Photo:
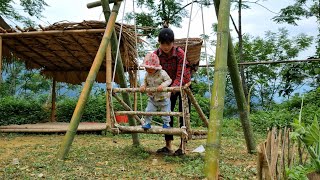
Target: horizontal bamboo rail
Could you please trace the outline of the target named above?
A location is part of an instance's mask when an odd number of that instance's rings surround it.
[[[238,65],[252,65],[267,64],[274,64],[289,63],[305,62],[311,62],[320,61],[320,59],[306,59],[302,60],[291,60],[275,61],[266,61],[252,62],[248,62],[238,63]],[[208,65],[199,65],[199,67],[207,67],[207,66]],[[215,66],[211,64],[209,65],[208,66],[208,67],[214,67]]]
[[[189,88],[186,88],[185,91],[187,94],[191,102],[194,106],[200,117],[200,118],[204,123],[207,128],[209,124],[209,123],[207,118],[205,114],[203,112],[200,106],[197,102],[197,101]]]
[[[89,9],[101,6],[101,1],[100,0],[98,1],[92,2],[87,4],[87,8]],[[109,0],[109,4],[114,3],[115,0]]]
[[[169,92],[178,91],[176,92],[180,91],[180,87],[169,87],[163,88],[163,90],[162,91],[158,91],[156,87],[151,87],[153,88],[147,88],[146,87],[145,92]],[[116,93],[121,92],[141,92],[140,89],[141,88],[113,88],[112,91]]]
[[[4,37],[21,36],[38,35],[58,35],[74,33],[102,33],[106,30],[104,29],[85,29],[81,30],[57,30],[41,31],[37,31],[23,32],[5,33],[0,33],[0,36]]]
[[[67,132],[67,129],[60,129],[56,128],[52,129],[40,128],[32,128],[25,129],[27,128],[10,129],[9,128],[7,129],[0,129],[0,132],[7,133],[23,132],[32,133],[39,133],[43,132],[54,133],[60,133]],[[99,128],[82,129],[78,129],[77,132],[96,131],[103,131],[105,130],[105,126],[103,129]]]
[[[152,128],[145,130],[140,126],[120,126],[116,128],[112,128],[111,131],[116,134],[119,133],[123,134],[132,133],[138,133],[155,134],[165,134],[170,135],[183,136],[187,135],[187,133],[185,129],[179,128],[163,128],[160,126],[152,126]]]
[[[114,93],[112,94],[121,105],[128,111],[133,111],[121,98]],[[139,121],[141,125],[144,123],[137,115],[134,115],[133,118],[134,118],[138,121]]]
[[[114,113],[117,115],[136,115],[153,116],[178,116],[182,117],[183,115],[183,113],[181,112],[153,112],[137,111],[115,111]]]
[[[169,92],[178,91],[176,92],[180,91],[180,88],[180,87],[167,87],[163,88],[163,90],[162,91],[158,91],[156,87],[151,87],[153,88],[147,88],[146,87],[145,92]],[[116,93],[119,92],[141,92],[140,88],[112,88],[112,92]],[[187,83],[181,87],[181,89],[183,89],[183,90],[187,88],[191,85],[191,82],[190,82],[188,83]]]

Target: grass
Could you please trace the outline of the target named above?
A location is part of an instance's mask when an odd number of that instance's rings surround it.
[[[116,136],[108,135],[86,134],[76,135],[70,151],[66,160],[64,161],[57,160],[56,155],[63,138],[64,134],[0,134],[0,179],[37,179],[41,178],[52,179],[204,179],[203,169],[204,163],[204,154],[195,154],[190,152],[200,145],[205,145],[206,140],[192,140],[187,143],[188,152],[186,156],[179,157],[159,155],[154,152],[165,144],[162,135],[139,134],[141,146],[137,147],[130,146],[132,145],[131,135],[120,135]],[[241,128],[237,121],[225,123],[222,133],[220,164],[220,174],[223,179],[254,179],[256,175],[256,155],[247,154],[244,138]],[[258,143],[264,139],[264,135],[257,134],[256,137]],[[179,141],[177,136],[174,141],[174,148],[177,149]]]

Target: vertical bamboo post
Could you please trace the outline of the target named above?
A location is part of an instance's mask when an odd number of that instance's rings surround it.
[[[208,136],[206,145],[205,164],[205,173],[208,180],[218,179],[219,171],[219,156],[221,132],[221,122],[223,118],[223,114],[225,93],[226,82],[227,66],[228,48],[229,28],[230,2],[230,0],[221,1],[219,8],[218,23],[217,41],[216,52],[216,56],[214,78],[214,82],[212,92],[210,107],[210,117],[208,131]]]
[[[112,12],[106,27],[106,29],[97,53],[95,57],[94,61],[90,70],[87,78],[85,84],[81,93],[69,125],[68,130],[65,136],[62,144],[59,150],[58,154],[58,158],[64,160],[66,156],[69,151],[75,135],[86,103],[94,82],[103,60],[106,53],[106,48],[110,41],[111,35],[112,35],[116,19],[121,3],[121,1],[118,2],[114,4]]]
[[[228,49],[228,67],[235,96],[239,113],[244,135],[246,141],[247,151],[250,153],[254,153],[256,150],[256,145],[253,136],[253,132],[250,123],[249,118],[249,114],[247,108],[247,104],[243,89],[238,66],[233,47],[232,40],[230,33],[229,32]],[[217,16],[218,15],[219,9],[220,0],[214,0],[214,3]]]
[[[51,99],[52,97],[51,102],[51,122],[56,122],[56,117],[55,119],[56,113],[56,81],[55,77],[53,77],[52,82],[52,86]]]
[[[111,84],[112,78],[112,60],[111,51],[111,47],[110,42],[107,47],[106,56],[106,128],[109,129],[113,127],[114,127],[114,125],[111,120],[111,106],[110,102],[111,98],[111,94],[110,90],[112,87],[112,82]]]
[[[121,52],[117,52],[118,43],[116,34],[113,27],[113,32],[111,38],[111,42],[112,56],[114,60],[116,56],[116,53],[118,53],[118,60],[117,65],[115,71],[117,72],[116,75],[116,76],[119,80],[119,84],[121,88],[126,88],[127,86],[126,79],[124,74],[124,70],[122,60],[120,53]],[[106,22],[109,18],[110,10],[109,5],[109,1],[107,0],[101,0],[101,4],[103,8],[103,11],[105,16]],[[123,92],[122,95],[123,99],[126,103],[132,110],[132,106],[129,95],[127,92]],[[139,140],[138,135],[137,133],[132,133],[131,136],[132,134],[133,145],[138,145],[140,144]],[[130,126],[134,126],[137,124],[136,123],[132,116],[129,116],[129,124]]]
[[[3,50],[2,45],[2,38],[0,35],[0,85],[1,87],[2,79],[2,59],[3,61],[2,52],[2,48]]]

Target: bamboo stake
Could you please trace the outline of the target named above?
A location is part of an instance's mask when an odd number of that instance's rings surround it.
[[[111,36],[113,32],[114,27],[116,18],[121,4],[121,2],[119,2],[114,4],[112,13],[106,27],[105,33],[104,34],[100,45],[91,68],[80,96],[72,117],[68,130],[65,136],[62,144],[58,153],[58,158],[64,160],[69,151],[75,135],[86,103],[94,82],[103,60],[106,52],[106,46],[109,44]]]
[[[53,77],[52,84],[52,90],[51,97],[52,95],[51,106],[51,122],[56,122],[56,117],[55,119],[56,113],[56,82],[55,77]]]
[[[134,111],[129,107],[131,106],[129,106],[118,96],[114,93],[113,92],[113,97],[115,97],[118,102],[128,111]],[[144,122],[136,115],[132,116],[138,121],[139,121],[142,126]]]
[[[136,115],[153,116],[178,116],[182,117],[183,115],[183,113],[181,112],[153,112],[137,111],[115,111],[115,114],[118,115]]]
[[[254,139],[252,128],[250,124],[249,117],[249,113],[247,109],[247,104],[244,93],[240,76],[239,70],[236,59],[232,42],[232,38],[229,32],[228,47],[228,67],[232,83],[235,96],[236,97],[237,105],[244,134],[246,142],[247,150],[250,153],[254,153],[256,149],[256,145]],[[219,11],[219,8],[220,0],[214,0],[215,10],[217,15]]]
[[[109,89],[112,88],[112,82],[111,84],[112,78],[112,61],[111,50],[111,46],[112,45],[108,44],[106,54],[106,89],[107,87],[106,94],[106,128],[109,129],[114,127],[114,123],[112,123],[111,118],[111,103],[110,105],[111,99],[111,93]]]
[[[230,1],[231,0],[226,0],[221,2],[219,7],[218,24],[216,55],[214,78],[214,85],[212,89],[212,93],[210,105],[210,121],[208,131],[208,137],[206,146],[205,163],[205,173],[208,180],[218,179],[219,171],[219,157],[221,133],[221,122],[223,118],[224,101],[225,93],[226,81],[227,67],[228,49],[229,27]]]
[[[200,106],[192,93],[190,89],[191,88],[186,88],[185,91],[187,94],[191,102],[194,106],[200,117],[200,118],[204,123],[207,128],[209,123],[207,118],[206,116],[203,112]]]

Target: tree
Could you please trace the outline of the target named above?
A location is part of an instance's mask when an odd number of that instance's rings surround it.
[[[293,0],[296,2],[292,5],[290,5],[280,10],[280,14],[279,15],[274,17],[273,20],[278,23],[286,23],[294,25],[297,25],[297,21],[302,19],[303,18],[309,18],[314,17],[316,18],[316,22],[318,25],[318,36],[316,40],[317,45],[316,49],[316,53],[315,56],[320,57],[320,2],[317,0]]]
[[[192,4],[188,3],[184,5],[180,2],[185,2],[181,0],[161,0],[160,2],[156,2],[151,0],[138,0],[137,3],[138,7],[141,8],[148,9],[148,11],[139,12],[133,13],[129,13],[126,15],[126,19],[129,20],[136,18],[136,25],[141,26],[152,27],[150,28],[144,29],[141,33],[150,37],[155,37],[158,33],[157,28],[163,26],[167,27],[171,25],[178,27],[181,27],[181,24],[184,18],[188,17],[188,12],[185,8]],[[193,2],[205,5],[210,5],[209,0],[201,0]]]
[[[300,52],[306,49],[311,45],[313,38],[304,34],[301,34],[295,37],[290,38],[287,29],[281,28],[276,32],[267,31],[264,38],[258,37],[251,37],[247,35],[243,38],[244,57],[249,63],[250,61],[267,60],[274,61],[292,59],[298,56],[299,52]],[[301,77],[296,77],[293,79],[291,79],[291,83],[286,83],[285,72],[289,69],[290,65],[282,65],[279,64],[275,65],[271,65],[267,66],[263,65],[248,66],[245,71],[247,80],[249,87],[254,86],[253,97],[259,106],[263,108],[268,108],[273,102],[274,97],[279,93],[286,89],[288,84],[294,89],[296,87],[301,84],[302,80]],[[291,91],[284,95],[288,96],[293,92]],[[238,51],[238,48],[235,49]],[[297,71],[298,74],[300,71]],[[292,83],[295,82],[296,84]]]
[[[3,16],[9,19],[18,21],[30,26],[34,24],[32,20],[28,17],[23,16],[18,10],[17,6],[17,1],[11,0],[0,0],[0,16]],[[20,5],[23,9],[23,11],[27,13],[29,16],[39,18],[43,17],[41,14],[45,8],[45,6],[49,6],[48,5],[44,0],[20,0],[19,6]]]

